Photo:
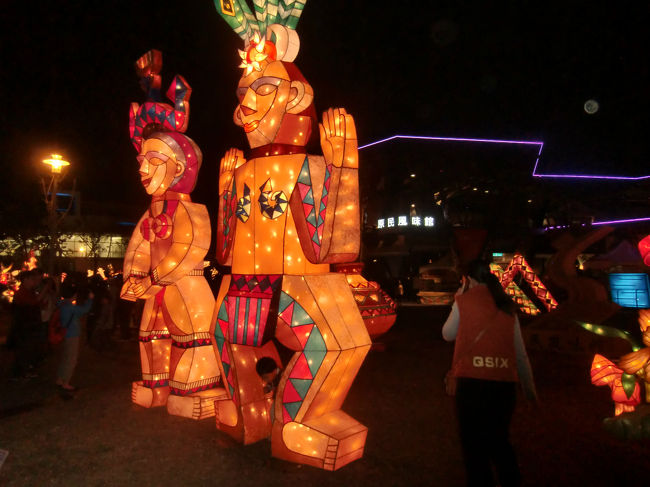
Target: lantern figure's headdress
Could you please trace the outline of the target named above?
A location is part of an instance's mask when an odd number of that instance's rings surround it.
[[[147,94],[147,101],[141,105],[132,102],[130,109],[130,138],[137,151],[140,151],[142,140],[150,133],[155,131],[164,132],[177,132],[184,133],[187,128],[189,117],[189,99],[191,95],[191,87],[183,77],[179,75],[175,76],[166,93],[167,98],[174,102],[174,107],[162,102],[160,94],[161,78],[159,74],[162,67],[162,52],[155,50],[150,50],[135,63],[137,73],[140,78],[141,87]]]
[[[254,70],[261,70],[260,64],[265,60],[273,61],[277,60],[291,62],[296,58],[300,45],[295,29],[305,4],[307,0],[254,0],[254,15],[245,0],[214,0],[217,10],[235,32],[244,40],[245,48],[240,54],[242,61],[241,67],[245,69],[245,74],[249,74]]]

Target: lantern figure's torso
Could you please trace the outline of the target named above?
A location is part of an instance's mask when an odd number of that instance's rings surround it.
[[[234,178],[236,191],[237,209],[237,218],[232,255],[232,274],[315,274],[329,272],[329,264],[313,264],[307,259],[302,249],[289,201],[296,186],[298,176],[307,156],[303,153],[292,155],[270,156],[250,160],[236,170]]]
[[[145,240],[149,241],[151,245],[151,267],[155,268],[161,263],[169,249],[173,241],[170,237],[172,236],[173,222],[175,212],[178,205],[178,200],[163,200],[154,202],[150,205],[149,212],[142,217],[144,218],[139,227],[140,232]]]

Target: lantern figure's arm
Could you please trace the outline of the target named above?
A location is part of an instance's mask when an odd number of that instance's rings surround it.
[[[171,237],[172,242],[165,254],[152,269],[150,277],[153,287],[173,284],[196,269],[202,269],[202,263],[209,247],[211,236],[208,212],[205,206],[189,202],[180,202],[174,214]]]
[[[133,301],[140,297],[144,291],[142,287],[142,282],[149,274],[151,263],[151,243],[144,238],[141,230],[143,222],[148,219],[150,213],[146,212],[142,217],[136,226],[126,250],[124,264],[124,283],[119,296],[123,299]]]
[[[311,179],[313,173],[307,168],[303,168],[298,182],[312,187],[308,195],[321,194],[320,201],[314,201],[314,216],[303,210],[307,203],[299,191],[294,191],[291,200],[294,218],[300,236],[301,246],[307,257],[312,263],[332,263],[353,261],[359,253],[360,237],[360,228],[358,182],[358,159],[356,130],[353,118],[343,108],[324,111],[322,122],[319,126],[321,143],[325,167],[323,171],[314,171],[314,174],[324,174],[323,180]],[[322,163],[320,158],[310,158],[309,164]]]
[[[236,187],[234,183],[234,170],[246,162],[242,151],[234,148],[230,148],[221,160],[219,178],[219,201],[217,235],[217,258],[220,264],[225,265],[230,265],[232,260],[231,251],[234,238],[236,220],[236,205],[237,201],[236,192]]]

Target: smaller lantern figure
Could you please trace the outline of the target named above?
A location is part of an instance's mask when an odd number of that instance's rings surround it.
[[[129,243],[124,260],[124,283],[120,297],[128,300],[145,299],[139,335],[143,380],[132,383],[132,402],[145,407],[166,405],[170,414],[199,419],[214,415],[214,402],[224,390],[216,387],[219,383],[219,370],[212,348],[209,330],[214,299],[208,284],[203,275],[203,260],[210,244],[210,224],[206,206],[191,202],[189,194],[194,188],[202,157],[200,149],[184,132],[187,126],[191,88],[181,76],[176,76],[167,93],[168,98],[176,103],[174,107],[159,102],[162,54],[152,49],[135,63],[142,85],[150,100],[141,105],[132,103],[130,115],[130,136],[138,154],[140,179],[147,193],[152,196],[151,204],[138,223]]]

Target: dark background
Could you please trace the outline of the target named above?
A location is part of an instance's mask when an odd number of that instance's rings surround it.
[[[308,0],[297,29],[302,47],[296,62],[314,88],[317,111],[343,105],[356,119],[360,144],[397,134],[541,140],[546,143],[539,171],[546,172],[639,175],[647,174],[648,84],[648,11],[645,2],[498,2],[449,1],[445,2],[401,1],[388,7],[382,2],[354,2],[339,0]],[[61,152],[72,164],[67,181],[75,177],[84,201],[131,203],[138,213],[148,203],[137,174],[136,156],[128,136],[128,103],[144,101],[132,63],[150,47],[163,50],[163,89],[180,72],[193,87],[188,135],[197,141],[205,156],[194,199],[216,209],[217,167],[222,153],[231,146],[247,149],[244,133],[232,123],[241,42],[217,13],[211,0],[145,2],[141,1],[19,1],[2,1],[0,19],[2,108],[0,119],[3,175],[8,199],[35,198],[34,185],[46,168],[40,162],[49,152]],[[593,116],[585,113],[582,104],[593,97],[601,106]]]

